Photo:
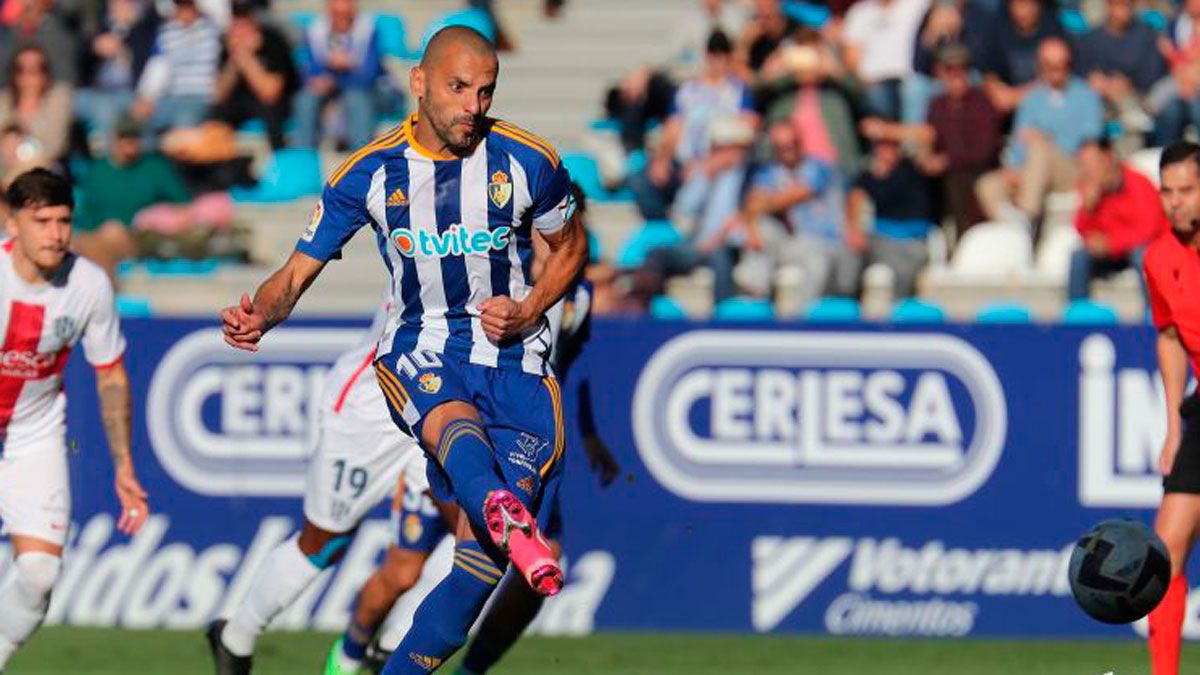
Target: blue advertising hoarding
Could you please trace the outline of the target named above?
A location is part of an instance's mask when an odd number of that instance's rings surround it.
[[[1165,417],[1150,329],[1016,326],[820,327],[794,325],[722,325],[599,320],[566,389],[569,401],[579,378],[589,379],[598,430],[621,462],[624,474],[611,488],[600,490],[580,453],[570,457],[563,495],[569,585],[538,621],[542,633],[585,633],[595,629],[707,630],[901,636],[1130,636],[1135,629],[1095,624],[1073,605],[1065,582],[1066,557],[1073,539],[1103,517],[1126,516],[1148,520],[1161,492],[1155,468]],[[136,402],[135,449],[156,516],[132,542],[114,532],[116,505],[91,376],[81,359],[72,359],[67,377],[75,525],[65,575],[49,616],[50,623],[196,628],[237,601],[266,552],[298,526],[305,462],[314,438],[312,413],[329,363],[356,340],[366,322],[294,322],[271,333],[258,355],[226,348],[213,321],[164,319],[125,322]],[[345,560],[281,619],[282,627],[340,629],[356,592],[391,536],[383,508],[363,529]],[[1190,616],[1184,632],[1200,636],[1200,623]]]

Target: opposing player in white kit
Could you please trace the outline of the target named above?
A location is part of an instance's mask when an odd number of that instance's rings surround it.
[[[378,310],[370,328],[356,347],[337,359],[327,379],[319,412],[319,441],[309,465],[303,509],[305,522],[300,533],[279,545],[264,563],[243,602],[228,620],[213,621],[207,634],[218,674],[250,673],[255,642],[274,617],[293,603],[321,572],[342,558],[362,519],[401,483],[401,504],[414,504],[428,488],[425,458],[417,442],[397,429],[390,417],[374,372],[375,347],[391,307],[387,302]],[[427,509],[411,515],[425,520],[426,529],[445,529],[440,515]]]
[[[148,516],[146,494],[137,479],[131,454],[131,412],[129,380],[122,359],[126,344],[120,329],[111,282],[98,266],[69,252],[74,201],[70,182],[42,168],[17,176],[6,193],[13,212],[6,226],[8,238],[0,247],[0,334],[4,335],[0,351],[0,519],[14,551],[15,571],[0,589],[0,672],[16,650],[41,624],[61,568],[61,557],[70,524],[71,504],[67,453],[63,372],[71,348],[81,341],[85,356],[95,369],[102,416],[115,472],[115,489],[123,511],[117,529],[126,534],[136,533]]]

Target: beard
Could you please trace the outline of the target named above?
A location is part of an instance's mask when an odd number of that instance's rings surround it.
[[[425,119],[429,120],[432,127],[436,134],[449,150],[456,154],[462,154],[468,151],[475,145],[481,126],[481,118],[461,115],[452,117],[448,120],[443,120],[433,115],[426,115]],[[469,122],[472,126],[472,132],[463,134],[455,132],[455,126]]]

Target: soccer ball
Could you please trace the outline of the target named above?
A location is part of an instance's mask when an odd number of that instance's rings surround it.
[[[1144,524],[1131,520],[1110,519],[1100,523],[1078,540],[1070,558],[1069,579],[1072,592],[1077,602],[1086,613],[1098,621],[1111,624],[1124,624],[1138,620],[1154,609],[1166,592],[1171,572],[1170,559],[1165,546],[1159,537]]]

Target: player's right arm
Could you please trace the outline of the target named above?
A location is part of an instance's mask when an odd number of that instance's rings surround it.
[[[1160,455],[1159,466],[1160,472],[1164,475],[1170,474],[1182,437],[1182,423],[1180,408],[1184,397],[1188,375],[1188,356],[1183,344],[1174,326],[1168,326],[1158,332],[1157,345],[1157,358],[1163,384],[1167,411],[1167,435]]]
[[[329,260],[339,257],[343,246],[357,230],[371,220],[366,207],[366,196],[372,176],[367,169],[368,159],[352,158],[351,163],[335,172],[317,204],[309,225],[286,262],[260,285],[252,299],[244,293],[238,306],[226,307],[221,313],[225,341],[235,348],[254,351],[265,333],[288,317],[302,295],[315,280]]]
[[[221,313],[225,340],[232,347],[257,352],[257,344],[266,332],[287,318],[303,293],[317,277],[325,265],[325,261],[315,259],[299,251],[294,251],[285,263],[260,285],[252,301],[247,294],[243,294],[239,305],[225,308]]]

